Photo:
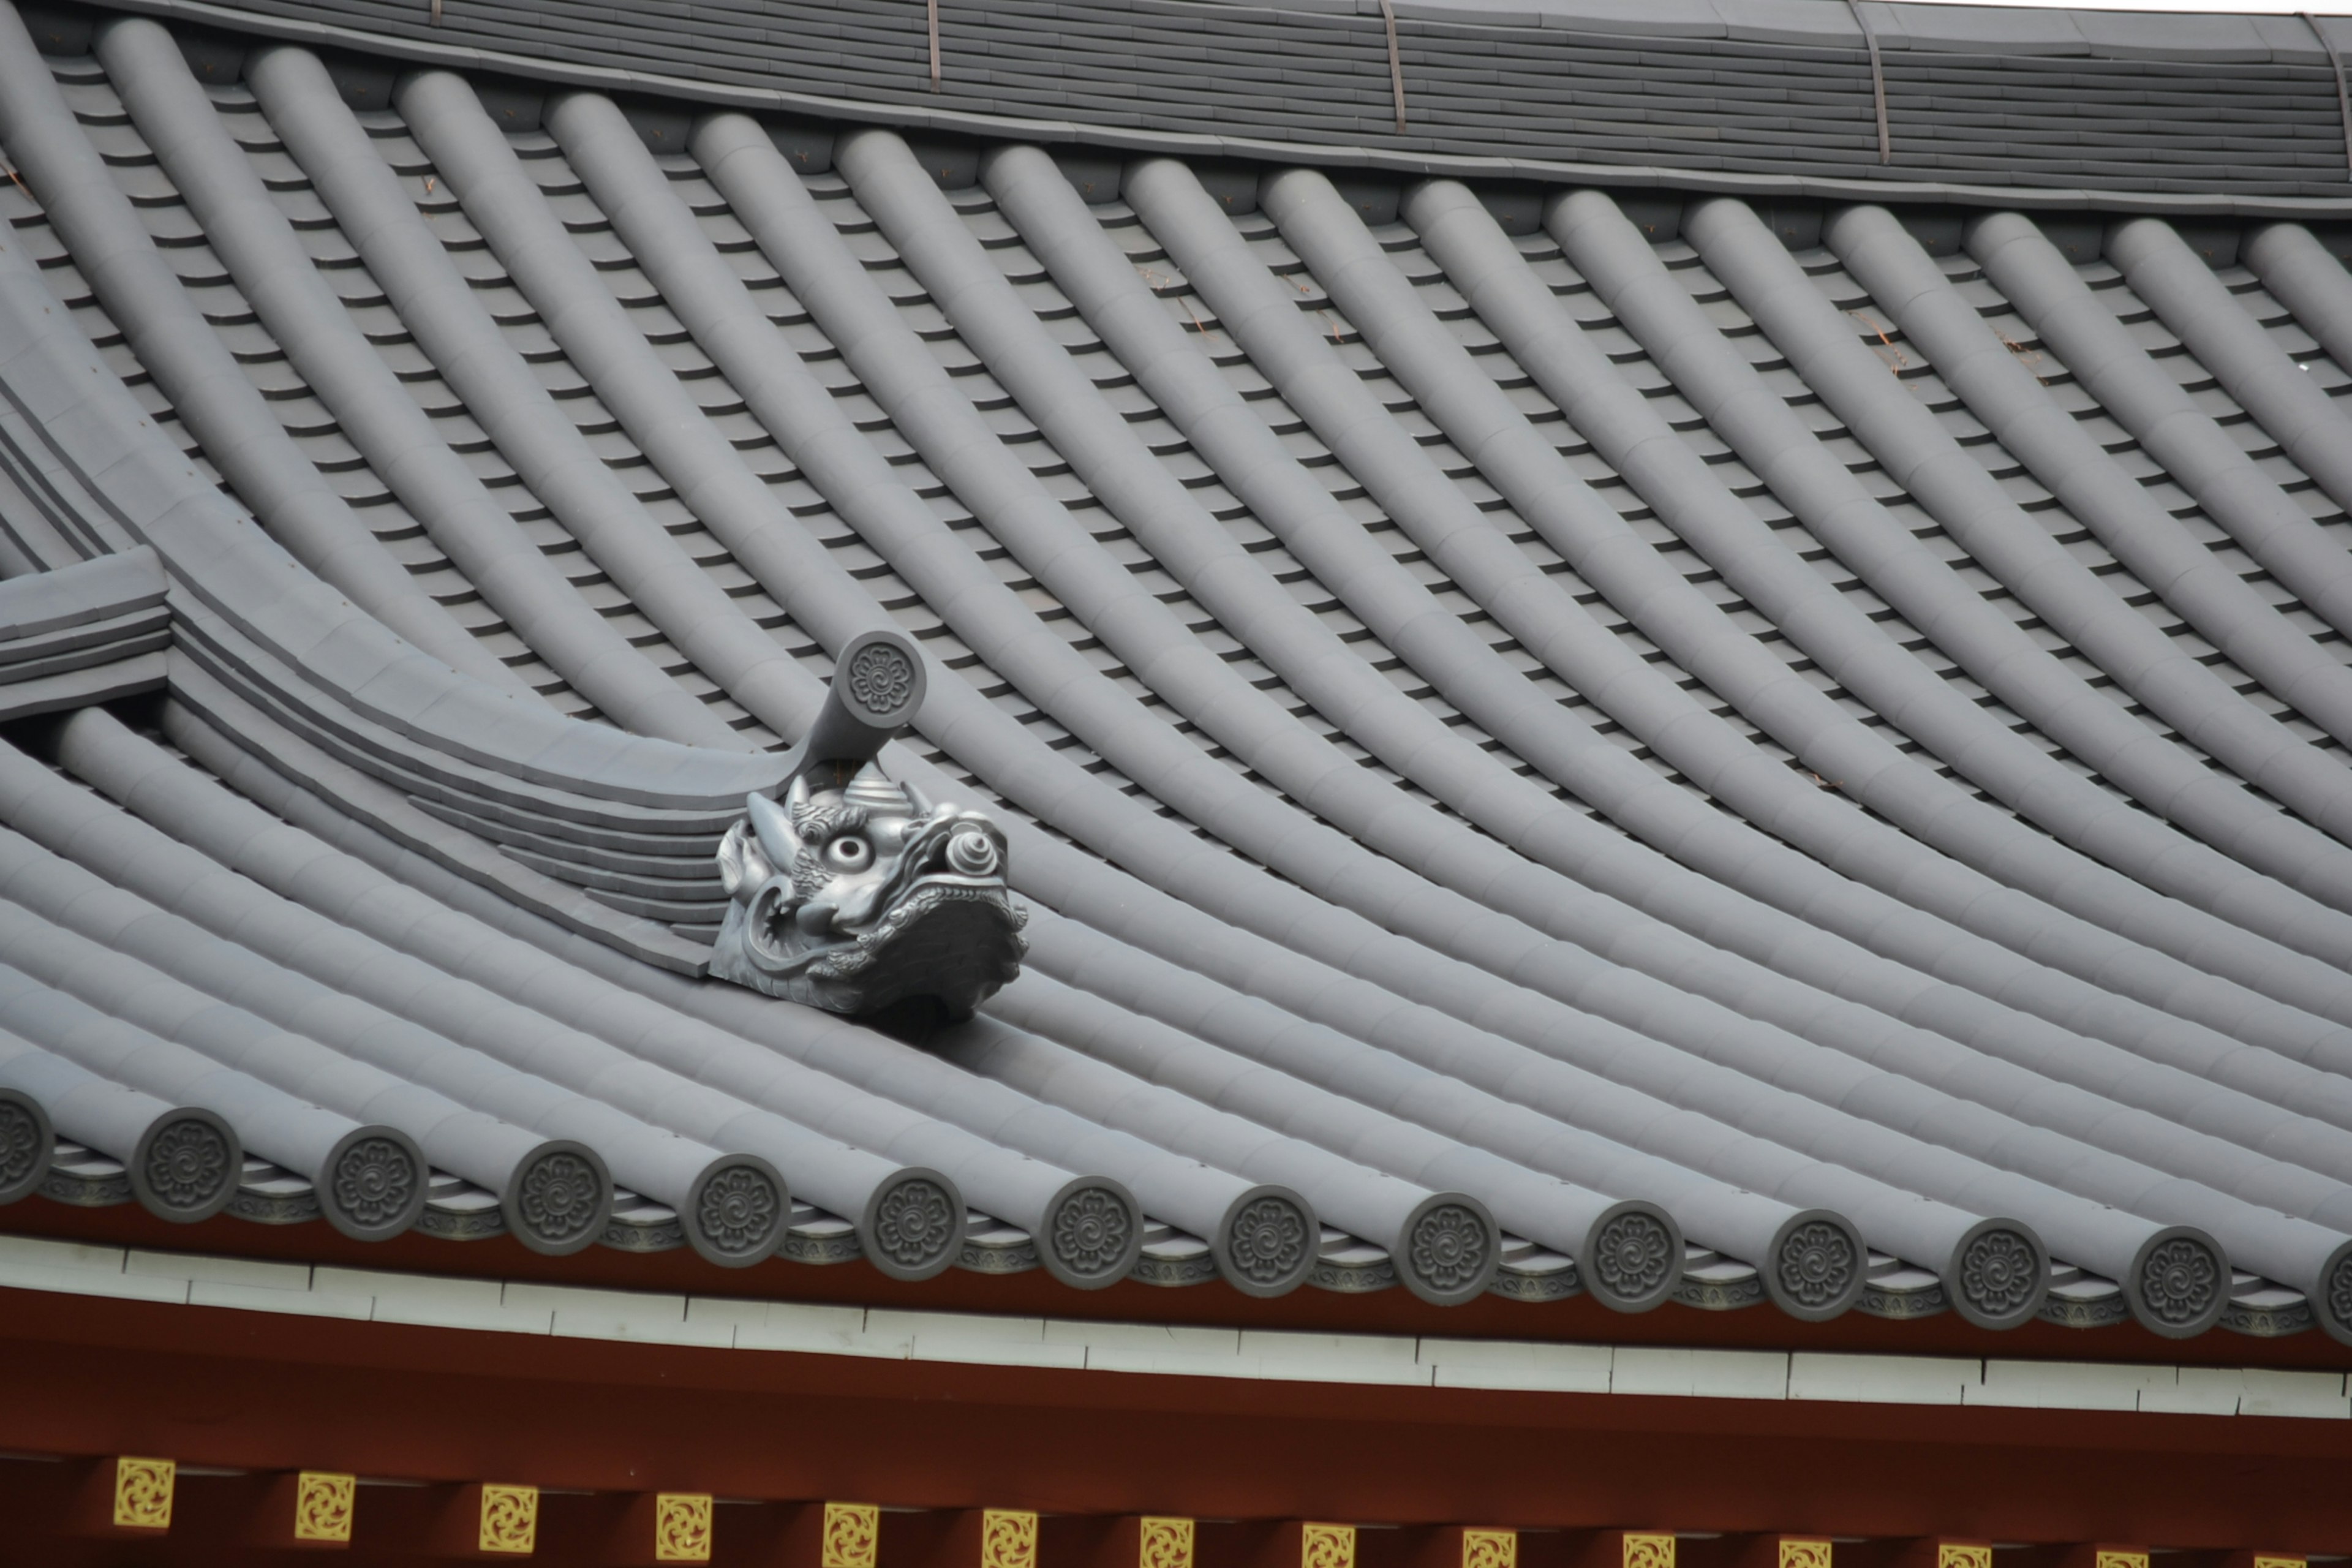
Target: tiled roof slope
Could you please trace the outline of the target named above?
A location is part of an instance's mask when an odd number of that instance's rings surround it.
[[[1384,18],[1381,0],[941,0],[933,34],[920,0],[723,0],[623,6],[564,0],[124,0],[126,7],[456,67],[472,63],[607,89],[628,82],[664,94],[808,112],[1205,156],[1222,152],[1457,174],[1648,183],[1709,191],[1922,195],[1939,185],[1978,200],[2201,199],[2209,211],[2323,204],[2341,216],[2352,194],[2341,58],[2352,54],[2352,20],[2299,16],[2186,15],[1831,0],[1396,0]]]
[[[48,56],[0,7],[0,355],[1,686],[41,713],[152,686],[155,570],[169,585],[168,691],[147,729],[88,708],[0,752],[0,1191],[463,1237],[507,1227],[542,1250],[689,1245],[719,1263],[868,1258],[895,1275],[1044,1266],[1064,1279],[1480,1294],[1914,1316],[2352,1335],[2352,565],[2351,276],[2311,230],[1612,198],[1268,174],[761,124],[205,40],[129,18]],[[818,708],[835,650],[877,628],[911,636],[931,661],[919,731],[883,756],[898,777],[1001,816],[1030,918],[1028,970],[974,1021],[917,1043],[698,977],[720,904],[712,846]]]

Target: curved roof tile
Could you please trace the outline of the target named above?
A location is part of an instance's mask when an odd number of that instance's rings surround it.
[[[89,1196],[184,1104],[236,1144],[241,1191],[334,1194],[360,1134],[431,1164],[424,1228],[539,1227],[543,1245],[691,1246],[723,1262],[866,1256],[895,1275],[1045,1266],[1062,1279],[1476,1294],[1910,1316],[2352,1333],[2352,796],[2342,574],[2347,277],[2324,230],[1606,195],[1281,169],[773,124],[201,37],[1,15],[1,386],[0,705],[14,715],[165,688],[149,734],[85,709],[42,755],[0,755],[0,960],[41,1003],[0,1054],[0,1085],[42,1106]],[[716,839],[817,710],[835,649],[882,627],[926,649],[931,695],[890,769],[1003,819],[1032,919],[1030,972],[966,1024],[914,1042],[698,977],[720,906]],[[1626,43],[1738,52],[1838,79],[1857,52],[1822,10],[1722,5],[1673,13],[1402,6],[1414,70],[1535,23],[1586,68]],[[2000,72],[2033,71],[2029,42],[2145,87],[2167,47],[2222,48],[2231,71],[2322,71],[2263,18],[2117,34],[2066,16],[1869,6],[1900,129],[1907,60],[1998,45]],[[1260,118],[1310,143],[1322,91],[1307,68]],[[1278,20],[1309,58],[1363,18],[1305,7]],[[2228,197],[2279,184],[2252,141],[2206,185]],[[1204,38],[1275,13],[1165,5]],[[1481,113],[1511,100],[1500,76],[1465,88]],[[1036,18],[992,9],[991,48]]]

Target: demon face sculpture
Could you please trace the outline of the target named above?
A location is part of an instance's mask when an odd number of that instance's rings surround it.
[[[757,793],[748,797],[749,815],[724,836],[717,858],[730,900],[710,963],[711,974],[774,995],[838,1013],[867,1015],[909,998],[932,997],[950,1017],[962,1018],[1020,973],[1025,917],[1008,895],[1004,835],[987,816],[947,804],[935,806],[867,762],[841,787],[813,787],[807,775],[795,776],[782,804]]]

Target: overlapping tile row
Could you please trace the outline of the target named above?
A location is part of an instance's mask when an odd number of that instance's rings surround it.
[[[2352,278],[2313,232],[1526,194],[932,141],[710,114],[172,35],[131,19],[67,55],[5,39],[6,253],[8,530],[26,573],[152,547],[173,585],[169,692],[148,735],[94,710],[5,759],[9,963],[43,1024],[0,1074],[77,1142],[50,1187],[103,1198],[181,1112],[212,1138],[212,1210],[280,1180],[343,1226],[515,1226],[547,1247],[691,1245],[722,1262],[865,1254],[900,1272],[1045,1265],[1065,1279],[1479,1294],[1903,1315],[2352,1334],[2352,943],[2343,434]],[[698,978],[719,904],[716,835],[816,710],[834,649],[878,626],[918,638],[933,673],[919,731],[884,758],[899,777],[1000,814],[1031,916],[1029,971],[972,1021],[915,1044]],[[415,1214],[343,1199],[403,1170]]]
[[[453,0],[437,13],[400,0],[232,0],[258,25],[310,36],[320,27],[444,62],[478,49],[558,68],[625,73],[689,96],[698,84],[788,95],[806,107],[855,106],[918,126],[948,116],[1044,123],[1134,147],[1232,142],[1343,160],[1490,160],[1539,174],[1575,166],[1639,168],[1691,189],[1842,181],[2343,200],[2351,172],[2330,44],[2352,51],[2352,29],[2292,16],[2132,16],[1890,4],[1764,7],[1712,0],[1657,5],[1430,3],[1396,5],[1398,100],[1381,8],[1369,4],[1225,4],[1219,0],[1138,0],[1077,7],[1029,0],[940,7],[937,86],[926,8],[899,0],[698,5],[681,12],[634,12],[562,0]],[[135,8],[172,15],[179,0],[127,0]]]

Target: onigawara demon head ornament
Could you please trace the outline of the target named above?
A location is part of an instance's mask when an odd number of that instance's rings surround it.
[[[721,876],[731,896],[711,963],[711,973],[774,994],[838,1013],[868,1014],[911,996],[933,996],[951,1017],[962,1017],[1019,973],[1026,914],[1013,904],[1005,879],[1007,851],[1003,833],[988,816],[948,804],[934,806],[868,762],[843,787],[813,789],[806,774],[794,779],[782,804],[755,794],[748,798],[749,816],[728,832],[718,851]]]
[[[725,834],[716,858],[730,900],[709,964],[712,976],[839,1014],[871,1014],[913,998],[929,998],[950,1018],[961,1018],[1019,974],[1026,914],[1013,902],[1006,880],[1007,847],[1002,829],[981,812],[929,803],[918,790],[889,779],[875,759],[885,742],[910,721],[922,690],[919,658],[909,643],[889,634],[869,634],[845,649],[825,711],[791,758],[782,801],[759,793],[747,797],[747,816]]]

